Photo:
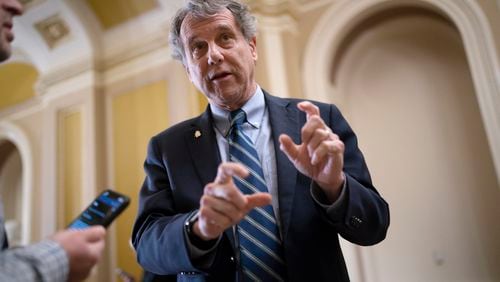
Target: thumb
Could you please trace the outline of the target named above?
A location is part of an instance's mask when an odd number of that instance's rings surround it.
[[[233,179],[231,178],[235,175],[240,177],[243,178],[247,177],[249,172],[248,171],[242,164],[233,162],[224,162],[219,165],[217,174],[216,178],[214,182],[219,184],[223,184],[227,183]]]
[[[270,205],[272,201],[272,196],[268,193],[267,193],[260,192],[249,195],[246,196],[246,197],[248,201],[247,204],[248,209],[250,210],[256,207],[260,207],[268,205]]]
[[[296,145],[293,141],[288,135],[282,134],[279,136],[280,146],[280,150],[284,152],[286,154],[290,161],[294,162],[294,160],[298,158],[297,157],[299,153],[298,145]]]
[[[87,244],[89,253],[92,257],[96,258],[96,260],[99,260],[101,256],[105,246],[105,241],[103,240],[99,240],[101,241],[90,242]]]
[[[83,230],[81,230],[83,236],[87,242],[96,242],[103,241],[105,237],[106,233],[106,231],[104,227],[99,225],[96,225]]]

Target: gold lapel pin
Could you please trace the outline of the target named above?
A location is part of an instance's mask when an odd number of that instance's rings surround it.
[[[194,137],[197,138],[198,138],[202,135],[200,130],[196,130],[194,134]]]

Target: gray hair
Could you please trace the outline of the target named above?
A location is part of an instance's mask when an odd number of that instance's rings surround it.
[[[235,0],[188,0],[184,7],[177,12],[172,21],[169,39],[172,50],[172,57],[180,61],[185,65],[185,54],[182,40],[180,36],[182,22],[188,14],[197,19],[204,19],[214,15],[226,9],[228,9],[233,15],[245,39],[249,41],[257,34],[257,27],[255,17],[251,14],[247,5]]]

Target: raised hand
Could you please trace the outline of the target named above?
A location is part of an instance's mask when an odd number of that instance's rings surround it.
[[[318,107],[309,102],[305,101],[298,104],[299,109],[307,114],[307,120],[302,128],[301,133],[302,143],[298,145],[287,135],[283,134],[279,137],[280,145],[280,149],[287,155],[289,159],[300,172],[312,178],[323,190],[331,202],[335,201],[340,193],[342,185],[345,180],[343,169],[344,144],[337,135],[333,133],[320,117],[320,113]]]
[[[221,164],[218,169],[218,173],[214,182],[210,183],[205,186],[204,193],[200,201],[199,220],[193,225],[193,232],[202,239],[207,240],[218,238],[226,229],[238,223],[254,208],[271,204],[271,195],[268,193],[255,193],[251,195],[244,195],[236,186],[233,180],[233,176],[244,178],[249,174],[248,170],[242,165],[238,163],[227,162]]]
[[[106,230],[101,226],[94,226],[86,229],[78,230],[72,230],[72,229],[60,231],[53,235],[51,239],[59,243],[63,248],[66,251],[69,262],[69,268],[68,281],[81,281],[88,276],[92,268],[100,259],[105,245],[105,238]]]

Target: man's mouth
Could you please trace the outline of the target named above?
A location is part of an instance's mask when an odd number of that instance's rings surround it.
[[[210,76],[210,80],[213,81],[221,80],[231,75],[231,73],[229,72],[218,72],[220,73],[216,73]]]

